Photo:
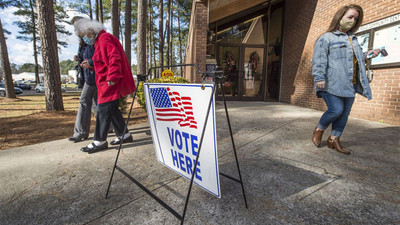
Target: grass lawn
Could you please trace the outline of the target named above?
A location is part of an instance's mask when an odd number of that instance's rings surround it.
[[[15,99],[9,99],[4,97],[0,97],[0,150],[1,150],[38,143],[66,138],[72,136],[79,103],[80,92],[65,92],[63,96],[64,111],[46,111],[45,95],[19,96]],[[147,121],[147,117],[145,111],[135,102],[131,117],[130,125]],[[91,128],[91,132],[94,132],[95,119],[92,115]],[[128,108],[130,107],[132,99],[128,97]],[[127,112],[123,116],[127,118]]]
[[[72,88],[76,89],[77,85],[78,84],[62,84],[63,87],[68,88]]]
[[[21,116],[30,115],[30,114],[46,110],[45,97],[44,95],[35,95],[31,96],[18,96],[17,99],[9,99],[1,97],[0,100],[0,118],[20,117]],[[63,102],[65,111],[73,111],[77,110],[78,106],[78,101],[81,94],[77,92],[72,93],[63,93]]]

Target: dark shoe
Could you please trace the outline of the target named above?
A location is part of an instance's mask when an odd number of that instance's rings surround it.
[[[319,148],[321,144],[322,136],[324,132],[324,131],[317,130],[317,126],[314,130],[312,140],[313,143]]]
[[[128,143],[133,142],[133,138],[131,134],[130,136],[124,139],[123,138],[123,143]],[[115,140],[110,143],[112,145],[119,145],[121,141],[119,137],[118,140]]]
[[[340,142],[340,138],[338,137],[334,139],[331,138],[331,136],[329,136],[327,142],[328,149],[329,148],[334,149],[339,152],[345,154],[349,155],[350,153],[350,151],[344,149],[341,144]]]
[[[71,141],[75,142],[74,143],[82,141],[88,138],[88,136],[80,135],[76,136],[78,137],[71,137],[67,140]]]
[[[93,143],[91,145],[95,146],[93,147],[87,147],[89,146],[81,148],[81,151],[86,152],[89,154],[90,154],[103,150],[108,148],[108,144],[106,141],[104,144],[97,146]]]

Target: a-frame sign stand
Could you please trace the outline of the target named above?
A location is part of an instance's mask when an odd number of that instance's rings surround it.
[[[212,101],[218,85],[219,84],[222,92],[225,110],[226,115],[234,153],[236,163],[239,177],[239,180],[231,176],[221,173],[219,174],[225,177],[237,182],[241,184],[242,192],[246,208],[248,208],[244,187],[240,169],[235,145],[230,122],[222,81],[223,75],[215,73],[215,84],[209,102],[206,116],[199,144],[198,152],[196,158],[194,165],[193,171],[196,171],[196,169],[202,145],[209,114],[212,105]],[[106,199],[107,199],[115,171],[116,169],[128,178],[159,203],[177,218],[182,222],[179,224],[183,224],[185,217],[189,200],[194,179],[195,173],[192,174],[183,212],[184,213],[180,214],[175,210],[159,198],[143,185],[138,181],[117,165],[122,146],[122,141],[121,141],[115,161],[106,194]],[[152,69],[166,68],[175,67],[192,66],[196,67],[198,72],[202,75],[203,83],[207,74],[201,71],[197,64],[183,64],[179,65],[163,66],[149,68],[148,75],[138,75],[138,81],[143,83],[144,85]],[[136,88],[133,98],[129,112],[128,117],[125,124],[125,130],[127,129],[133,106],[136,95],[137,90]],[[118,138],[122,139],[123,135]]]

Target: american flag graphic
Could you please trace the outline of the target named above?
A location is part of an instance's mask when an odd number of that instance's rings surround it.
[[[197,129],[197,123],[195,120],[193,113],[193,109],[190,97],[181,97],[179,93],[174,91],[171,91],[169,87],[165,88],[151,88],[150,91],[151,97],[155,106],[156,118],[159,121],[177,121],[181,127],[188,127],[192,128]]]

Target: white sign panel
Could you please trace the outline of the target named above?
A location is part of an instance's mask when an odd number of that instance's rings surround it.
[[[194,179],[195,184],[217,197],[221,196],[220,190],[217,149],[215,119],[215,106],[213,97],[204,136],[196,171],[193,170],[200,143],[201,135],[203,128],[211,95],[213,92],[214,85],[210,84],[206,84],[203,91],[200,84],[160,84],[150,83],[148,87],[145,83],[144,88],[148,115],[155,151],[158,161],[182,176],[190,180],[193,172],[195,174]]]
[[[379,48],[382,49],[386,49],[388,53],[389,54],[385,57],[380,54],[376,57],[372,59],[371,65],[377,65],[391,63],[396,63],[400,62],[400,24],[390,26],[383,29],[379,30],[374,33],[374,38],[373,49]]]

